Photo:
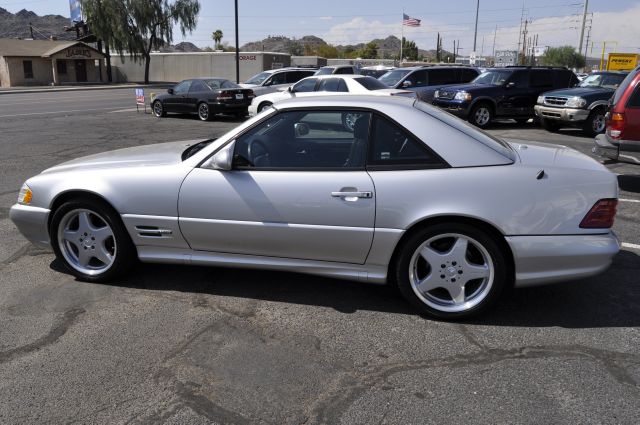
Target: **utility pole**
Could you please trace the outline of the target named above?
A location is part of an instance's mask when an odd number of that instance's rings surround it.
[[[518,34],[518,45],[517,52],[518,50],[518,55],[520,54],[520,50],[522,33],[522,26],[524,17],[525,9],[525,0],[523,0],[521,16],[520,24],[520,28]],[[519,63],[519,60],[517,57],[516,63],[520,64]]]
[[[33,30],[33,28],[31,22],[29,22],[29,26],[31,39],[34,39]]]
[[[477,45],[476,46],[477,38],[477,29],[478,25],[479,5],[479,1],[481,0],[477,0],[476,16],[475,21],[474,41],[473,47],[473,51],[475,54]]]
[[[585,69],[588,55],[587,52],[589,44],[591,30],[592,28],[592,20],[591,20],[589,25],[586,40],[584,53],[585,61]]]
[[[522,63],[524,66],[526,59],[526,47],[527,49],[526,41],[527,41],[526,37],[528,32],[527,30],[528,22],[530,21],[526,20],[524,22],[523,36],[522,47],[522,52],[523,58]]]
[[[582,51],[582,50],[584,38],[585,27],[587,14],[588,6],[588,0],[584,0],[584,7],[583,14],[581,31],[579,44],[578,53],[579,55]]]
[[[453,44],[454,44],[453,51],[453,63],[455,63],[457,50],[456,49],[456,42],[454,39]]]
[[[238,0],[235,0],[235,31],[236,57],[236,81],[239,85],[240,82],[239,73],[239,43],[238,20]]]
[[[436,61],[439,62],[440,62],[440,36],[438,31],[437,36],[436,54]]]
[[[496,24],[496,28],[494,32],[494,38],[493,42],[492,55],[494,63],[495,66],[495,48],[496,40],[497,30],[497,26]]]

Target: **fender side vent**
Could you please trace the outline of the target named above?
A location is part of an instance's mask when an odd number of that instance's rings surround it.
[[[139,237],[162,238],[168,238],[172,237],[172,229],[161,228],[154,226],[135,226],[137,232]]]

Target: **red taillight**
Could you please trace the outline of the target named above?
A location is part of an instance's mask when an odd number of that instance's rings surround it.
[[[232,98],[232,93],[228,91],[224,91],[223,89],[218,96],[218,100],[231,100]]]
[[[617,139],[621,138],[623,132],[625,127],[625,117],[623,113],[611,113],[607,123],[607,127],[606,131],[609,136],[613,139]]]
[[[247,98],[254,98],[256,97],[254,92],[252,90],[248,90],[246,91],[247,95]]]
[[[602,199],[597,202],[593,206],[583,219],[579,227],[582,228],[610,228],[613,226],[618,200],[616,199]]]

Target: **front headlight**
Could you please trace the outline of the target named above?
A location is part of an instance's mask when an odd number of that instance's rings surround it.
[[[567,107],[578,108],[582,108],[586,106],[587,102],[585,99],[575,96],[577,97],[572,97],[567,100],[566,105]]]
[[[544,104],[544,98],[545,100],[544,96],[538,96],[537,100],[537,104]]]
[[[32,191],[31,190],[26,183],[21,187],[18,198],[18,203],[23,205],[27,205],[31,203],[33,195]]]
[[[440,94],[439,91],[440,90],[436,90],[434,93],[434,98],[438,98]]]
[[[460,91],[456,93],[454,97],[455,100],[470,101],[472,98],[471,94],[465,91]]]

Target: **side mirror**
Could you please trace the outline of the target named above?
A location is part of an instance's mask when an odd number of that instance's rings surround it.
[[[289,86],[286,90],[290,93],[294,93],[294,91],[293,86]]]
[[[234,147],[235,145],[235,140],[217,152],[211,157],[203,164],[203,168],[205,168],[223,171],[230,171],[232,168]]]
[[[510,82],[506,84],[506,88],[509,89],[513,88],[517,85],[516,84],[515,82]]]
[[[304,123],[296,123],[295,125],[294,123],[295,136],[297,137],[301,137],[306,135],[310,133],[310,128],[308,124]]]
[[[167,93],[172,95],[174,94],[174,90],[173,88],[169,88],[168,90],[167,88]]]
[[[402,86],[404,88],[410,87],[412,84],[412,82],[408,80],[404,80],[406,81],[403,81]]]

